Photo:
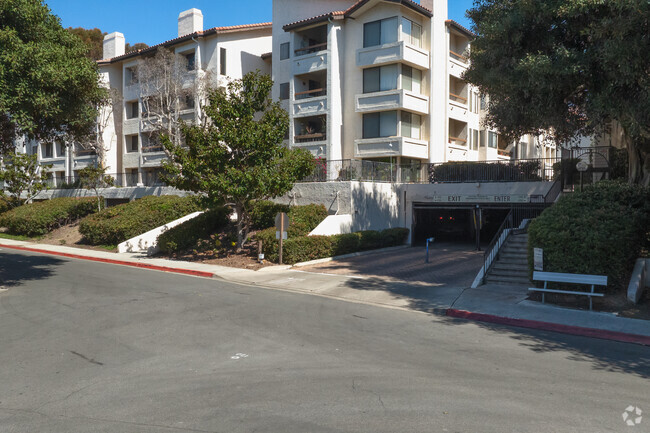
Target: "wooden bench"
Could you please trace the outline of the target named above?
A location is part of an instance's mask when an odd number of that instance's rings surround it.
[[[607,276],[582,274],[557,273],[551,272],[541,272],[535,271],[533,274],[533,281],[544,281],[544,288],[529,288],[528,291],[533,291],[542,292],[542,302],[545,303],[545,293],[554,293],[589,296],[589,300],[590,310],[592,310],[592,298],[595,296],[603,298],[604,294],[595,292],[595,286],[607,286]],[[548,289],[548,282],[580,284],[591,285],[591,291],[589,292],[554,289]]]

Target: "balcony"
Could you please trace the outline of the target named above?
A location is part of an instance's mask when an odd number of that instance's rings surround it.
[[[298,57],[293,60],[292,67],[292,74],[295,75],[307,74],[327,69],[328,55],[326,43],[323,50],[309,53]],[[319,44],[321,47],[323,44]]]
[[[429,98],[423,95],[417,94],[413,92],[401,89],[356,95],[356,112],[370,112],[385,111],[401,109],[425,115],[429,113]]]
[[[327,102],[327,94],[326,89],[317,89],[308,91],[296,93],[295,96],[296,100],[293,104],[293,117],[303,117],[321,115],[325,115],[328,109]]]
[[[396,137],[386,137],[363,139],[355,140],[354,145],[355,158],[375,158],[382,157],[397,156],[420,159],[429,159],[428,141],[421,140],[404,137],[394,136]]]
[[[429,62],[429,54],[426,50],[410,45],[403,41],[399,41],[392,43],[358,49],[356,53],[357,62],[357,66],[364,67],[400,62],[421,69],[428,70],[430,65]]]
[[[162,151],[155,151],[145,152],[144,147],[141,156],[141,165],[144,167],[157,167],[161,166],[163,161],[167,160],[167,156],[165,152],[161,150]]]

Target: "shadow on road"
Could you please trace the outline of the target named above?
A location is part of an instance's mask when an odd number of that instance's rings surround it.
[[[0,285],[6,287],[10,287],[19,285],[25,281],[45,279],[54,274],[54,267],[64,263],[63,260],[48,256],[35,255],[31,256],[19,254],[15,254],[2,252],[0,255]]]
[[[452,318],[445,318],[442,323],[450,326],[461,325],[471,323],[479,327],[505,335],[517,341],[519,345],[537,353],[556,352],[567,352],[567,359],[578,362],[589,363],[592,369],[619,373],[633,374],[642,378],[650,378],[650,347],[591,338],[568,335],[554,332],[522,328],[482,322],[469,322],[465,320]]]

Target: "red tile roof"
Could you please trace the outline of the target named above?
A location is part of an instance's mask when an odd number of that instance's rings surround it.
[[[453,20],[446,20],[446,23],[448,26],[453,28],[461,33],[465,34],[467,36],[471,39],[475,38],[478,36],[477,35],[457,22]]]
[[[123,60],[153,51],[160,47],[166,47],[190,40],[193,38],[202,38],[214,34],[226,34],[238,32],[251,31],[263,29],[267,29],[271,30],[272,25],[269,21],[264,23],[250,24],[222,27],[216,27],[175,38],[158,44],[153,46],[108,59],[103,59],[96,62],[100,65],[104,65]]]
[[[329,19],[340,19],[347,18],[370,1],[371,0],[359,0],[346,10],[344,11],[335,11],[323,14],[313,17],[297,21],[283,26],[283,30],[287,31],[307,25],[325,21]],[[394,3],[400,3],[412,9],[429,17],[432,17],[432,11],[411,0],[385,0],[383,1]]]

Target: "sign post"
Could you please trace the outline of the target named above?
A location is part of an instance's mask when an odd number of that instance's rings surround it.
[[[429,244],[434,242],[436,240],[432,237],[426,239],[426,254],[425,263],[429,263]]]
[[[282,212],[277,214],[275,219],[276,233],[276,238],[279,239],[279,264],[283,264],[283,240],[287,238],[287,230],[290,224],[289,218],[286,213]]]

